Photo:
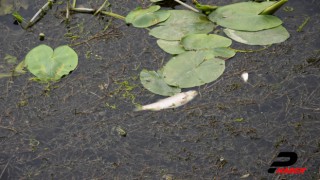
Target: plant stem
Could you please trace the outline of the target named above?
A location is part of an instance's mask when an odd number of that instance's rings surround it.
[[[86,13],[95,13],[96,11],[95,9],[87,8],[71,8],[72,11]],[[100,13],[105,15],[113,17],[121,20],[125,20],[125,17],[115,13],[105,11],[101,11]]]
[[[86,13],[93,13],[96,11],[94,9],[88,8],[71,8],[70,10],[77,12]]]
[[[73,0],[72,8],[75,8],[76,6],[76,0]]]
[[[113,17],[121,20],[125,20],[125,17],[115,13],[104,11],[99,12],[105,15]]]
[[[187,4],[179,0],[173,0],[176,2],[189,9],[195,12],[200,12],[198,10]]]
[[[298,28],[296,31],[299,32],[301,32],[305,25],[309,22],[310,18],[311,17],[306,17],[304,21]]]
[[[40,9],[32,18],[29,22],[27,27],[29,27],[33,25],[35,21],[35,20],[39,15],[40,13],[44,12],[47,7],[51,5],[52,5],[53,1],[52,0],[48,0],[48,2],[42,7]]]
[[[69,8],[70,4],[70,1],[69,0],[67,1],[66,14],[66,20],[69,21],[70,11],[69,12],[70,6]]]
[[[108,0],[105,0],[105,1],[93,15],[95,16],[96,15],[103,9],[108,2]]]
[[[228,49],[232,50],[236,52],[245,53],[258,52],[266,49],[270,47],[270,45],[267,45],[259,49],[253,50],[252,49],[246,50],[236,49],[229,47]]]

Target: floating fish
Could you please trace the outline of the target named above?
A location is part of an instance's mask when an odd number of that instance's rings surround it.
[[[185,104],[192,100],[196,95],[197,97],[198,92],[194,90],[190,90],[190,91],[178,93],[173,96],[163,99],[160,100],[154,103],[147,105],[141,106],[134,110],[137,111],[147,110],[158,111],[164,109],[172,108],[176,108]]]
[[[243,72],[241,75],[241,77],[244,81],[245,82],[249,81],[248,80],[248,73],[247,72]]]

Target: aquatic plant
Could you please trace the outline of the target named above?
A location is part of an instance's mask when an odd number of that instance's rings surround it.
[[[160,71],[149,71],[144,69],[140,74],[140,79],[143,86],[147,89],[154,93],[166,96],[170,96],[181,91],[181,88],[189,88],[202,85],[213,81],[220,77],[223,73],[225,68],[225,60],[234,56],[236,52],[244,52],[231,48],[232,40],[245,44],[252,45],[269,45],[282,42],[289,38],[289,33],[282,25],[282,21],[277,17],[272,14],[288,0],[257,2],[246,2],[236,3],[224,6],[208,5],[204,5],[194,0],[195,7],[203,13],[196,12],[187,6],[188,10],[161,10],[160,6],[154,5],[144,9],[138,8],[129,13],[126,18],[126,23],[132,24],[135,27],[147,27],[157,25],[149,31],[149,35],[158,38],[157,43],[160,48],[173,56]],[[223,28],[223,32],[227,37],[212,33],[217,27],[217,25]],[[157,3],[165,0],[151,0],[151,2]],[[162,18],[157,16],[158,13],[165,14]]]
[[[77,67],[78,61],[78,55],[73,49],[68,46],[62,46],[58,47],[54,50],[50,47],[46,45],[39,45],[31,50],[26,56],[24,62],[25,60],[25,65],[30,72],[37,77],[40,81],[45,82],[55,81],[59,80],[63,76],[67,75]]]

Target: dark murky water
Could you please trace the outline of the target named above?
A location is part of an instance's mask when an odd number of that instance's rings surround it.
[[[71,75],[52,85],[49,91],[45,89],[45,85],[30,81],[31,74],[0,80],[0,179],[160,179],[164,177],[178,179],[238,179],[244,175],[251,174],[247,179],[319,179],[320,151],[320,80],[320,5],[318,1],[289,0],[286,6],[294,8],[293,13],[281,10],[277,13],[292,36],[286,42],[272,46],[264,51],[253,53],[239,53],[227,62],[226,72],[219,80],[198,89],[201,95],[186,106],[177,109],[158,112],[133,112],[134,107],[133,100],[138,103],[146,104],[161,98],[145,90],[140,84],[138,76],[143,68],[156,70],[161,67],[170,57],[157,47],[155,39],[149,36],[146,30],[126,26],[123,22],[105,17],[93,17],[88,14],[73,14],[70,24],[66,25],[63,21],[63,5],[56,5],[34,26],[26,31],[12,24],[11,16],[0,17],[0,71],[10,71],[10,66],[3,61],[6,54],[15,55],[20,61],[34,47],[43,43],[55,47],[70,43],[79,55],[79,66]],[[270,165],[279,152],[292,151],[298,153],[298,162],[292,167],[306,167],[307,171],[302,175],[280,176],[266,172]],[[124,15],[139,5],[144,1],[110,1],[113,12]],[[29,10],[21,11],[22,16],[30,18],[45,3],[39,0],[30,2]],[[103,1],[77,1],[85,7],[98,7]],[[249,83],[244,83],[239,76],[244,70],[249,73]],[[301,32],[295,32],[307,17],[311,18]],[[122,137],[116,131],[117,126],[125,129],[128,136]],[[37,38],[40,32],[46,33],[46,39],[42,42]],[[131,91],[125,91],[124,81],[135,88]],[[74,39],[70,38],[66,33],[74,34]],[[236,122],[239,118],[243,118],[243,122]],[[109,23],[107,30],[103,31]]]

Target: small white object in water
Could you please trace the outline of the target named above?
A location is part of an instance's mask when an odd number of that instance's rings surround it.
[[[158,111],[164,109],[172,108],[176,108],[185,104],[192,100],[196,95],[197,97],[198,92],[194,90],[190,90],[190,91],[178,93],[173,96],[163,99],[151,104],[142,106],[134,110],[136,111],[147,110]]]
[[[249,81],[248,80],[248,73],[247,72],[243,72],[241,75],[241,77],[244,81],[245,82]]]

